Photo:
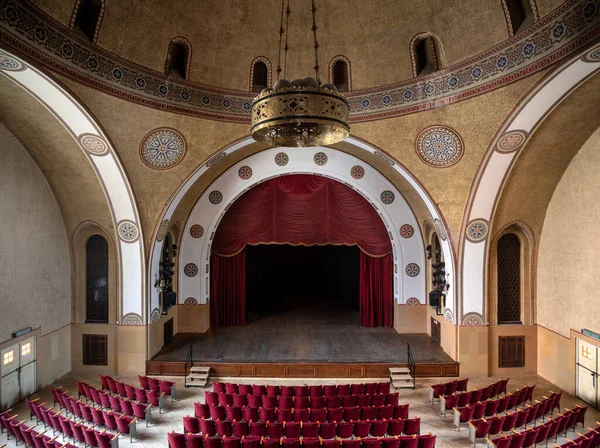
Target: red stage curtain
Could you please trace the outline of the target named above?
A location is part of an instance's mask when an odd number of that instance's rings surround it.
[[[211,285],[210,316],[211,326],[240,325],[245,324],[246,306],[246,252],[243,250],[234,256],[228,257],[223,257],[213,254],[211,257]]]
[[[231,256],[241,251],[246,244],[275,243],[286,243],[294,245],[335,244],[358,245],[362,251],[371,256],[380,257],[387,255],[392,250],[388,233],[380,217],[374,207],[358,193],[344,184],[321,176],[305,175],[291,175],[275,178],[254,187],[243,195],[229,208],[218,227],[212,247],[214,253],[224,256]]]
[[[384,257],[376,258],[367,255],[361,251],[360,256],[360,321],[362,326],[371,327],[383,326],[390,327],[393,325],[393,313],[392,284],[393,280],[392,276],[393,262],[391,253]]]

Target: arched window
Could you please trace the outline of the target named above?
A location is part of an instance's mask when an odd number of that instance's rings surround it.
[[[78,34],[84,37],[91,42],[96,42],[99,28],[104,11],[104,4],[103,0],[77,0],[71,21],[71,28]]]
[[[185,79],[189,79],[189,71],[191,55],[191,46],[188,40],[182,37],[177,37],[170,42],[167,57],[165,68],[165,73],[169,76]]]
[[[336,86],[339,92],[348,92],[352,90],[351,82],[350,65],[349,61],[344,55],[338,55],[331,59],[329,66],[329,75],[330,83]]]
[[[268,70],[267,66],[264,62],[260,61],[256,61],[253,65],[252,82],[252,92],[260,92],[264,89],[268,87]]]
[[[521,323],[521,250],[521,242],[517,235],[511,233],[507,233],[500,237],[497,244],[497,287],[498,321],[499,324],[513,323]]]
[[[429,74],[439,70],[436,43],[433,36],[427,36],[415,42],[414,49],[414,71],[415,76],[420,76]]]
[[[86,322],[97,323],[108,323],[109,287],[108,289],[109,278],[108,265],[109,267],[108,250],[108,244],[105,238],[99,235],[93,235],[88,240],[86,246]]]
[[[534,23],[537,18],[537,10],[533,2],[535,0],[505,0],[504,5],[505,13],[507,16],[507,21],[509,29],[509,34],[512,35],[516,34]]]

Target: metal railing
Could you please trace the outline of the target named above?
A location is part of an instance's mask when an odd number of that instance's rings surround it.
[[[410,345],[407,341],[407,343],[408,364],[410,375],[412,376],[413,382],[413,391],[416,387],[416,366]]]
[[[190,343],[189,349],[188,352],[184,366],[184,386],[187,387],[187,383],[188,367],[192,368],[193,364],[193,343]]]

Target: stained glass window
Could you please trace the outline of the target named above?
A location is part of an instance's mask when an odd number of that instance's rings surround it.
[[[86,245],[86,322],[95,323],[108,323],[108,297],[109,293],[108,282],[108,244],[105,238],[99,235],[93,235],[88,241]]]

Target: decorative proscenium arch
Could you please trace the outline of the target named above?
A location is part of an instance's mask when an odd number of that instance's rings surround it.
[[[154,280],[158,278],[161,243],[156,241],[156,234],[160,223],[170,219],[187,192],[207,170],[222,161],[225,157],[250,145],[257,145],[250,137],[236,142],[226,148],[217,152],[205,162],[201,164],[191,176],[180,185],[165,207],[163,215],[158,221],[155,229],[151,252],[148,278],[149,300],[148,309],[159,308],[159,290],[153,286]],[[454,274],[455,270],[455,257],[450,238],[443,216],[425,189],[411,173],[401,164],[380,150],[359,139],[351,137],[344,142],[353,146],[357,149],[373,155],[389,165],[393,169],[413,188],[425,205],[434,223],[441,240],[449,283],[453,286],[456,282]],[[447,295],[447,308],[452,316],[456,309],[454,289],[450,288]],[[189,235],[191,227],[187,226],[183,229],[183,235]],[[179,290],[177,295],[183,300],[187,297]],[[317,172],[315,163],[311,162],[312,172]],[[184,269],[185,264],[177,264],[180,272]],[[364,162],[358,161],[364,168],[368,165]],[[399,228],[403,223],[395,223],[394,225]],[[421,274],[424,278],[423,264],[421,268]],[[349,171],[344,176],[351,178]],[[395,233],[394,238],[398,239],[399,234]],[[206,233],[203,227],[201,233]],[[332,148],[325,148],[327,152]],[[288,149],[281,149],[283,153]],[[377,202],[381,199],[377,195]],[[421,250],[424,254],[424,245]],[[278,167],[273,164],[273,169]],[[290,151],[302,151],[293,149]],[[203,266],[197,266],[199,270]],[[397,197],[402,197],[398,193]]]
[[[144,248],[142,242],[142,231],[139,225],[139,214],[129,181],[118,157],[110,141],[98,123],[72,95],[45,74],[5,50],[0,50],[0,75],[4,76],[26,91],[49,110],[77,142],[97,174],[108,203],[116,233],[118,259],[120,268],[119,277],[121,281],[119,312],[117,316],[119,323],[127,325],[143,325],[145,316],[144,309]]]
[[[600,71],[600,45],[580,54],[566,62],[540,82],[523,100],[498,131],[487,151],[472,187],[463,220],[460,253],[462,262],[460,275],[462,295],[462,301],[459,305],[458,323],[461,323],[467,314],[471,315],[476,314],[483,319],[486,314],[485,294],[486,286],[486,259],[489,254],[488,239],[499,199],[510,172],[530,137],[550,112],[581,84]]]
[[[332,178],[355,190],[373,205],[386,226],[391,242],[395,266],[394,273],[394,297],[396,302],[404,304],[409,297],[416,297],[425,304],[424,247],[418,223],[408,204],[392,184],[373,168],[353,156],[332,148],[315,147],[309,149],[273,148],[254,154],[231,167],[212,183],[199,199],[190,214],[184,227],[179,258],[179,294],[180,304],[186,297],[193,297],[200,303],[205,303],[210,294],[210,258],[212,241],[219,223],[227,210],[242,194],[258,184],[274,177],[293,174],[313,174]],[[407,224],[413,227],[414,233],[411,238],[400,238],[400,227]],[[202,237],[196,237],[191,227],[200,225],[204,229]],[[407,266],[419,266],[419,275],[414,275],[414,271],[407,270]]]

